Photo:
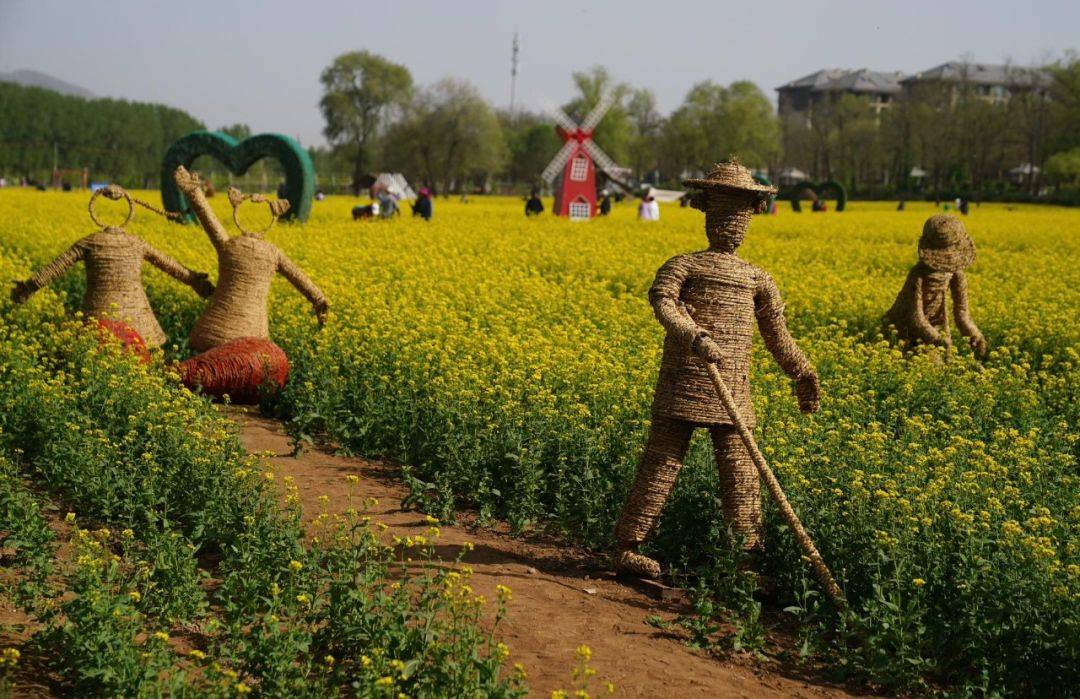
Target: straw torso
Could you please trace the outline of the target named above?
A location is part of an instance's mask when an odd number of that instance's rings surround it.
[[[197,320],[189,337],[189,346],[198,351],[204,351],[239,338],[269,338],[267,304],[271,283],[279,267],[280,253],[274,245],[254,235],[242,235],[223,242],[218,248],[219,268],[218,284],[204,312]]]
[[[86,273],[86,287],[82,309],[87,316],[100,317],[107,316],[124,322],[139,333],[147,346],[156,347],[164,343],[166,337],[151,308],[142,283],[141,271],[147,245],[139,238],[113,229],[86,236],[75,245],[81,251]]]
[[[749,377],[751,348],[755,316],[755,300],[762,285],[768,277],[760,270],[730,253],[706,251],[676,257],[662,267],[650,292],[654,307],[662,297],[676,298],[693,321],[719,344],[727,358],[720,367],[722,376],[729,387],[742,414],[752,426],[755,422],[750,397]],[[659,378],[653,405],[653,414],[677,418],[700,424],[731,424],[731,419],[716,399],[715,391],[705,365],[676,333],[668,332],[665,341]]]
[[[885,317],[885,322],[894,326],[900,339],[911,341],[924,341],[923,332],[913,320],[921,315],[935,329],[944,335],[948,335],[949,327],[947,301],[954,274],[948,271],[937,271],[922,263],[917,263],[910,271],[905,283]],[[921,314],[916,306],[921,303]]]

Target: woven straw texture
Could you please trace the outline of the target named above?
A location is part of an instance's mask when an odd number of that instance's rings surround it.
[[[958,218],[943,213],[931,217],[925,222],[923,232],[919,242],[919,259],[935,271],[950,272],[961,271],[971,265],[975,257],[975,247],[963,224]]]
[[[751,402],[749,380],[751,347],[755,320],[766,346],[786,373],[795,378],[814,373],[787,328],[782,300],[774,282],[766,272],[738,258],[734,252],[744,239],[751,215],[746,198],[732,199],[721,191],[711,192],[705,222],[710,243],[709,250],[674,257],[662,266],[648,295],[656,316],[667,331],[652,415],[674,417],[700,424],[731,424],[731,419],[718,402],[704,362],[695,354],[695,344],[707,336],[720,347],[720,371],[749,427],[757,424]]]
[[[927,344],[942,346],[951,346],[947,299],[951,294],[953,304],[953,314],[958,331],[970,339],[976,352],[981,355],[986,353],[986,341],[970,315],[967,280],[963,270],[974,258],[974,245],[964,231],[961,223],[953,217],[938,215],[927,221],[920,243],[920,261],[912,267],[894,303],[883,318],[884,329],[895,328],[896,336],[910,345]],[[933,266],[926,261],[927,250],[932,253]],[[950,247],[942,244],[942,240],[952,241]]]
[[[183,362],[178,366],[183,383],[193,390],[200,388],[205,394],[218,398],[227,394],[233,403],[248,404],[258,402],[262,391],[274,392],[284,387],[289,373],[289,362],[283,350],[269,340],[258,338],[241,338],[216,347]]]
[[[189,345],[195,350],[204,351],[241,338],[269,338],[267,305],[271,283],[275,275],[280,273],[310,301],[318,313],[323,314],[327,307],[326,297],[298,266],[276,247],[255,234],[247,233],[231,238],[211,209],[197,178],[178,167],[175,178],[218,253],[218,284],[206,308],[195,324],[189,337]],[[230,199],[237,207],[240,200],[230,191]]]
[[[87,316],[99,318],[109,317],[123,321],[138,333],[149,347],[159,347],[166,339],[146,296],[141,277],[142,263],[148,262],[174,278],[190,286],[203,296],[209,295],[213,288],[205,274],[196,273],[134,236],[118,228],[109,228],[80,240],[55,260],[41,269],[22,285],[24,299],[52,283],[80,260],[85,264],[86,286],[82,309]]]
[[[695,425],[684,421],[660,418],[653,420],[647,444],[629,496],[615,529],[615,535],[621,549],[634,549],[644,541],[653,529],[670,494],[688,448]],[[720,491],[724,520],[743,538],[746,549],[761,548],[761,502],[759,477],[751,458],[736,430],[729,425],[715,425],[709,428],[720,478]]]
[[[759,474],[743,437],[734,426],[733,410],[747,430],[755,424],[749,382],[751,348],[755,322],[768,348],[782,368],[798,382],[799,405],[808,410],[816,409],[818,397],[816,374],[787,329],[780,293],[769,275],[737,257],[736,251],[744,239],[753,213],[763,200],[757,191],[741,191],[725,186],[710,186],[695,196],[694,205],[706,212],[705,227],[710,246],[706,251],[677,256],[661,266],[649,294],[655,315],[667,332],[653,404],[651,432],[634,481],[614,532],[619,547],[614,564],[623,570],[652,577],[659,573],[659,565],[635,551],[653,529],[670,494],[696,426],[708,426],[720,475],[720,496],[725,520],[751,550],[763,547]],[[729,388],[729,407],[719,399],[711,369],[715,369]]]

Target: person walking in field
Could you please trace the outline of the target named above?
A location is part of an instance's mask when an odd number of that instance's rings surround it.
[[[901,290],[882,320],[887,334],[895,330],[896,336],[910,347],[922,344],[951,348],[952,338],[948,320],[947,296],[952,295],[954,321],[962,335],[968,338],[969,345],[978,357],[983,358],[988,352],[987,341],[970,316],[967,281],[964,270],[971,265],[975,257],[975,247],[962,222],[954,216],[939,213],[926,220],[918,246],[920,259],[911,269]]]
[[[179,166],[173,175],[177,185],[185,195],[218,254],[219,277],[218,285],[202,315],[197,319],[188,339],[190,348],[203,353],[179,364],[181,377],[190,388],[201,387],[206,393],[216,396],[227,394],[236,402],[249,402],[258,399],[261,389],[283,387],[288,375],[288,361],[283,351],[269,339],[267,306],[271,282],[279,272],[309,300],[321,326],[325,321],[329,306],[326,297],[298,266],[274,245],[264,240],[261,234],[244,231],[240,236],[230,237],[214,213],[202,192],[199,178]],[[247,196],[230,187],[229,199],[234,211],[234,221],[240,226],[236,210],[245,199],[265,201],[260,195]],[[268,201],[273,221],[288,209],[288,200]]]
[[[412,206],[412,213],[414,217],[419,216],[426,221],[430,221],[433,214],[433,204],[430,190],[424,187],[419,190],[415,203]]]
[[[103,328],[116,335],[123,343],[152,348],[161,346],[167,339],[150,305],[143,286],[142,273],[143,263],[148,262],[175,279],[190,287],[204,299],[212,295],[214,288],[207,274],[192,271],[174,259],[124,230],[133,210],[132,198],[118,185],[109,185],[97,191],[90,200],[90,217],[103,229],[77,241],[64,253],[26,280],[16,282],[10,294],[14,302],[23,303],[41,289],[51,284],[79,261],[84,262],[86,279],[82,308],[85,316],[97,319]],[[98,222],[93,207],[97,196],[126,201],[129,207],[128,218],[119,226],[107,226]],[[130,332],[137,333],[137,340]]]
[[[616,570],[647,578],[660,577],[660,564],[637,551],[654,527],[675,482],[695,428],[709,429],[720,474],[722,508],[725,521],[742,539],[745,549],[756,552],[763,547],[759,476],[747,450],[724,407],[718,402],[706,363],[715,364],[732,393],[743,421],[752,428],[755,423],[749,385],[751,346],[755,322],[769,351],[792,380],[801,411],[816,412],[820,401],[818,376],[787,330],[781,295],[769,274],[739,258],[736,253],[747,232],[752,214],[766,211],[769,196],[777,190],[754,181],[749,170],[733,161],[717,164],[704,179],[687,180],[684,185],[697,189],[690,205],[705,212],[705,231],[710,245],[705,251],[675,256],[660,268],[648,295],[655,314],[666,332],[659,377],[655,390],[649,436],[633,484],[615,528],[616,549],[614,563]]]

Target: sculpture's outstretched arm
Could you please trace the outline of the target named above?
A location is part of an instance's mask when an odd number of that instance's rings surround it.
[[[28,300],[34,293],[55,281],[76,263],[83,259],[86,251],[80,240],[50,263],[42,268],[27,280],[16,282],[11,293],[12,300],[19,304]]]
[[[214,213],[207,200],[203,191],[201,181],[198,175],[189,172],[182,166],[178,166],[174,174],[174,180],[180,189],[188,199],[190,205],[210,239],[215,248],[220,249],[229,239],[228,233]]]
[[[798,346],[786,325],[785,308],[777,286],[770,275],[761,271],[754,299],[756,315],[759,329],[766,347],[787,375],[795,380],[794,390],[801,412],[817,412],[820,402],[820,387],[818,377],[812,365]]]
[[[214,285],[210,282],[206,273],[196,272],[188,268],[167,254],[163,253],[147,243],[143,243],[143,256],[145,260],[175,279],[189,286],[203,298],[207,298],[213,293]]]
[[[308,299],[321,323],[325,323],[325,317],[328,310],[328,302],[324,294],[319,288],[303,271],[300,267],[283,253],[279,252],[277,271],[283,275],[290,283]]]
[[[955,273],[950,281],[950,289],[953,302],[953,309],[956,325],[962,335],[968,337],[972,348],[979,357],[984,356],[987,351],[987,344],[982,333],[973,320],[970,315],[966,276],[962,270]]]

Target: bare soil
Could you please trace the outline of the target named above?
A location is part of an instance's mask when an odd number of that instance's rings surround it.
[[[467,512],[456,526],[443,526],[439,556],[453,561],[466,541],[476,547],[463,560],[474,569],[473,588],[489,599],[495,599],[498,583],[513,589],[507,617],[497,635],[511,648],[510,661],[524,664],[533,696],[546,697],[555,689],[570,689],[576,647],[586,643],[593,651],[591,664],[598,672],[590,692],[596,697],[606,681],[614,683],[618,697],[812,697],[851,695],[850,689],[833,686],[779,662],[747,655],[722,658],[691,649],[674,634],[650,626],[645,619],[654,615],[670,621],[679,616],[679,602],[662,602],[609,576],[598,558],[568,546],[513,537],[498,529],[470,527]],[[267,457],[279,477],[291,476],[299,490],[302,506],[308,515],[346,510],[346,494],[378,498],[379,504],[369,513],[400,536],[420,533],[429,526],[420,513],[402,510],[401,502],[407,493],[393,464],[335,455],[324,451],[308,450],[297,456],[278,422],[250,413],[228,409],[240,427],[240,436],[248,451],[272,453]],[[359,475],[359,486],[346,484],[347,475]]]

